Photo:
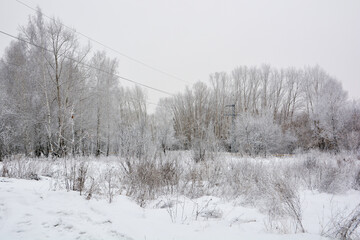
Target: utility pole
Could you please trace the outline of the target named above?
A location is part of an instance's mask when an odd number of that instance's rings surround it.
[[[235,153],[235,135],[234,137],[235,131],[235,115],[236,117],[235,110],[235,104],[231,104],[229,105],[225,105],[225,107],[231,107],[232,109],[232,113],[230,114],[225,114],[228,116],[232,116],[232,123],[231,138],[232,138],[231,141],[231,152]]]

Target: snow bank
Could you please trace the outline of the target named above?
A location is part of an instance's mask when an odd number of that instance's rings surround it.
[[[304,212],[303,222],[308,233],[302,234],[277,234],[268,232],[265,226],[266,216],[255,209],[240,206],[234,201],[226,201],[216,197],[206,196],[196,199],[189,199],[183,196],[167,197],[161,197],[149,203],[147,208],[141,208],[132,200],[124,196],[116,196],[111,205],[104,199],[96,199],[86,200],[76,192],[56,191],[51,190],[51,180],[43,176],[41,181],[0,178],[0,235],[2,239],[148,239],[267,239],[271,240],[280,239],[327,239],[320,236],[322,229],[336,212],[352,209],[360,198],[360,193],[356,191],[351,191],[346,194],[335,196],[328,194],[305,191],[301,195]]]

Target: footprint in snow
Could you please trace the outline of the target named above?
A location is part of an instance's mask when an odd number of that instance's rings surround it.
[[[31,225],[31,220],[24,220],[26,221],[21,221],[16,224],[20,225]]]

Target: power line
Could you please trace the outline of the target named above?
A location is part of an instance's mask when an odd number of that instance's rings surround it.
[[[164,90],[158,89],[145,84],[143,84],[129,78],[123,77],[119,75],[114,73],[108,72],[100,68],[87,64],[83,62],[70,57],[64,55],[63,57],[72,61],[76,62],[81,65],[85,66],[85,67],[94,69],[107,74],[115,76],[121,79],[132,83],[149,89],[165,94],[172,96],[174,96],[173,94]],[[52,51],[44,47],[37,45],[19,37],[17,37],[15,36],[0,30],[0,34],[1,32],[2,34],[18,40],[24,42],[33,46],[41,49],[48,52],[52,53]]]
[[[177,80],[185,83],[190,84],[191,83],[181,78],[150,65],[142,61],[136,59],[115,49],[104,44],[99,41],[92,38],[68,26],[62,23],[61,24],[61,25],[74,32],[86,38],[91,41],[96,43],[104,47],[105,48],[114,52],[121,56],[146,67],[152,70]],[[17,2],[30,9],[38,13],[40,11],[19,0],[16,0]],[[51,20],[53,20],[53,18],[41,12],[45,17]]]
[[[156,103],[150,102],[146,100],[142,99],[142,102],[143,101],[148,104],[151,105],[153,105],[159,107],[171,109],[169,107],[162,105],[160,105]],[[0,65],[1,63],[11,65],[17,67],[22,67],[24,66],[20,65],[6,61],[3,59],[0,60]],[[137,98],[129,97],[128,98],[128,99],[135,100],[141,100]],[[0,32],[2,32],[1,30]]]

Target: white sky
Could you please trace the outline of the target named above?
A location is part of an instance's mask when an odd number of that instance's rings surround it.
[[[80,0],[61,0],[56,1],[44,0],[20,0],[33,7],[40,6],[45,14],[58,17],[67,25],[119,51],[192,83],[198,80],[207,81],[209,74],[218,71],[230,71],[235,67],[241,65],[259,65],[266,63],[276,67],[299,67],[318,64],[330,74],[342,82],[350,97],[356,99],[360,99],[360,0],[251,0],[247,1],[235,0],[150,0],[104,0],[100,1]],[[145,84],[174,93],[184,90],[186,84],[151,70],[107,50],[110,56],[119,58],[119,74]],[[16,35],[20,25],[25,25],[29,14],[35,13],[14,0],[0,0],[0,30]],[[12,39],[0,34],[0,55]],[[158,98],[166,95],[148,90],[149,101],[157,102]],[[104,49],[93,43],[93,49]]]

